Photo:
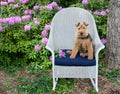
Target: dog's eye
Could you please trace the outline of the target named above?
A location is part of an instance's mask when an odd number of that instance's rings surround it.
[[[77,29],[80,30],[80,28]]]
[[[85,27],[82,28],[85,29]]]

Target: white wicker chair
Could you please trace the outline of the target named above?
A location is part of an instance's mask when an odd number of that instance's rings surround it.
[[[57,83],[58,78],[90,78],[91,81],[96,91],[98,92],[98,54],[100,51],[100,50],[104,48],[104,46],[101,42],[99,37],[98,34],[95,21],[92,15],[87,10],[79,8],[73,7],[69,8],[66,8],[62,10],[57,13],[56,14],[53,19],[51,25],[51,29],[48,42],[46,46],[47,49],[51,51],[52,55],[52,61],[53,79],[53,89],[54,91]],[[55,65],[55,55],[54,51],[60,49],[72,49],[73,45],[74,45],[75,37],[75,33],[77,29],[76,30],[75,24],[78,22],[82,22],[84,21],[88,23],[89,23],[88,30],[92,38],[93,45],[95,46],[95,55],[96,65],[92,66],[63,66]]]

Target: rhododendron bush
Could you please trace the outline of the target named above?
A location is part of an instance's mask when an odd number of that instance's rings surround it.
[[[61,2],[58,0],[54,0],[56,1],[51,2],[48,0],[49,3],[41,3],[41,1],[37,0],[36,1],[32,0],[3,0],[1,1],[0,2],[0,63],[5,65],[14,64],[23,65],[29,63],[37,63],[42,66],[47,66],[47,63],[49,66],[51,59],[51,55],[49,51],[45,49],[45,47],[48,41],[48,38],[51,27],[50,23],[55,13],[61,10],[62,10],[62,6],[58,5],[58,3],[62,5],[65,2]],[[107,15],[109,12],[108,5],[108,1],[102,0],[97,0],[99,1],[93,0],[80,0],[80,2],[77,1],[79,0],[74,0],[78,3],[70,5],[71,6],[79,7],[84,8],[91,12],[94,16],[96,21],[101,40],[104,44],[107,42],[105,37],[106,33],[106,29]],[[58,53],[59,56],[64,55],[64,52],[63,54],[61,49]],[[64,1],[67,2],[69,1]]]
[[[50,30],[51,27],[50,22],[52,18],[56,12],[62,9],[63,8],[56,3],[57,2],[52,2],[48,4],[44,5],[37,4],[31,5],[33,2],[34,1],[26,0],[18,0],[20,1],[13,0],[10,0],[6,1],[1,1],[0,4],[1,11],[0,20],[0,62],[4,64],[13,64],[11,63],[22,65],[27,64],[25,63],[37,62],[42,65],[44,63],[50,62],[50,52],[48,52],[45,48],[46,43],[48,42],[48,38]]]

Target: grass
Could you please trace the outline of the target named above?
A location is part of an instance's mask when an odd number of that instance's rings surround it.
[[[52,91],[52,76],[49,71],[51,70],[41,70],[41,68],[39,66],[34,68],[35,67],[30,65],[28,66],[21,67],[15,66],[4,67],[2,66],[1,65],[0,70],[5,72],[9,77],[6,82],[5,80],[3,83],[3,86],[5,90],[9,90],[13,92],[18,92],[18,94],[74,94],[74,89],[77,85],[76,86],[77,80],[75,79],[62,79],[58,80],[57,87],[56,86],[56,91]],[[107,64],[104,62],[99,64],[99,75],[106,77],[108,79],[114,83],[118,85],[120,85],[120,82],[117,80],[120,79],[120,69],[116,70],[112,70],[110,71],[106,70]],[[96,90],[95,92],[94,88],[91,88],[88,92],[88,94],[96,94]]]

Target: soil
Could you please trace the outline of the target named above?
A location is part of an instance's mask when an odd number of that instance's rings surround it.
[[[120,86],[114,83],[113,83],[106,78],[102,76],[99,76],[99,81],[98,79],[99,83],[99,92],[95,94],[120,94]],[[7,74],[3,71],[0,71],[0,94],[18,94],[16,90],[16,93],[15,91],[13,92],[3,86],[6,81],[9,82],[10,82],[10,84],[11,88],[16,86],[20,83],[15,82],[13,78],[12,78]],[[89,94],[87,93],[92,87],[92,85],[89,79],[77,79],[77,85],[74,89],[74,94]],[[16,72],[15,77],[19,77],[17,76],[21,75],[21,73],[22,72]],[[26,71],[24,72],[22,74],[24,73],[26,76],[28,73]],[[47,73],[49,74],[48,75],[52,76],[51,75],[51,71]]]
[[[120,94],[120,86],[119,86],[114,83],[113,83],[106,78],[101,76],[99,76],[99,81],[98,79],[99,83],[98,82],[99,86],[99,92],[95,94]],[[79,79],[77,83],[77,86],[74,91],[76,92],[73,94],[87,94],[87,93],[92,87],[92,85],[89,79]]]

